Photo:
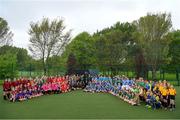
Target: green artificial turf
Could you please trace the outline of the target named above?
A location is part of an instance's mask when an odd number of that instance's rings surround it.
[[[17,118],[15,119],[22,118],[32,118],[30,119],[39,118],[43,118],[41,119],[50,118],[68,118],[66,119],[75,118],[102,118],[106,119],[121,118],[137,118],[135,119],[144,118],[146,119],[151,118],[167,118],[171,119],[176,118],[180,118],[180,87],[177,88],[176,106],[176,110],[172,112],[163,110],[162,109],[158,110],[146,109],[143,103],[141,106],[132,106],[118,98],[109,94],[103,93],[86,93],[81,90],[74,91],[67,93],[55,95],[49,95],[43,96],[26,101],[13,103],[6,101],[5,102],[2,98],[2,89],[1,87],[0,94],[0,119],[7,118]]]

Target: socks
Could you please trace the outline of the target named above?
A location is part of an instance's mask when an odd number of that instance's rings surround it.
[[[171,110],[173,107],[173,105],[171,103],[170,106]]]

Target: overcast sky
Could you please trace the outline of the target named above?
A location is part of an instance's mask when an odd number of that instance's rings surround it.
[[[29,38],[28,34],[29,24],[31,21],[35,22],[40,20],[44,17],[48,17],[51,19],[61,17],[65,20],[65,24],[68,29],[72,29],[72,37],[83,31],[88,31],[86,32],[92,33],[96,31],[112,25],[118,21],[123,22],[131,22],[137,19],[142,16],[145,16],[147,12],[170,12],[172,15],[173,29],[180,29],[180,0],[0,0],[0,17],[3,17],[8,23],[12,32],[14,33],[13,40],[13,45],[20,47],[27,48],[28,46],[28,42]]]

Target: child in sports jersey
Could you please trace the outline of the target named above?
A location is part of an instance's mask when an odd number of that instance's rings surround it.
[[[26,100],[26,95],[25,97],[26,91],[20,91],[18,94],[18,99],[19,101],[23,101]]]
[[[115,95],[115,88],[116,87],[112,86],[111,85],[110,94]]]
[[[144,92],[144,88],[140,86],[139,87],[139,98],[141,101],[145,101]]]
[[[69,90],[69,85],[67,80],[65,78],[65,83],[64,81],[65,87],[65,92],[68,92]]]
[[[58,83],[56,82],[54,87],[56,95],[57,94],[61,93],[60,92],[60,88]]]
[[[133,104],[132,98],[134,97],[132,92],[129,88],[126,92],[127,93],[125,99],[125,101],[131,104]]]
[[[146,81],[145,87],[147,91],[150,90],[150,85],[148,81]]]
[[[175,109],[175,101],[176,91],[174,87],[172,86],[174,85],[171,85],[169,90],[170,100],[170,109],[171,111]]]
[[[139,94],[137,93],[133,93],[133,99],[131,104],[134,105],[140,105],[140,103]]]
[[[48,94],[48,90],[47,83],[44,83],[42,86],[43,94]]]
[[[32,97],[32,93],[31,89],[29,89],[26,91],[26,95],[25,95],[27,99],[31,99]]]
[[[56,88],[57,90],[56,85],[56,83],[53,81],[51,85],[52,91],[55,95],[56,92]]]
[[[127,88],[123,87],[121,93],[120,94],[122,99],[124,100],[126,97],[126,89]]]
[[[64,93],[65,91],[65,87],[64,82],[63,82],[60,87],[61,87],[61,92]]]
[[[165,109],[165,111],[168,107],[168,90],[166,86],[161,90],[162,97],[163,99],[162,103],[164,104],[162,104]]]
[[[147,93],[146,97],[147,95],[146,100],[146,107],[152,106],[151,105],[151,97],[152,93],[149,91],[147,91],[146,95]]]
[[[91,82],[89,82],[88,86],[87,84],[83,91],[88,92],[92,91],[91,90]]]
[[[151,96],[150,102],[153,109],[156,109],[156,98],[155,94],[152,93]]]
[[[118,92],[120,92],[122,88],[121,83],[118,83],[117,86]]]
[[[114,86],[114,91],[113,91],[115,96],[118,96],[119,94],[118,86]]]
[[[51,82],[48,82],[47,85],[47,90],[48,94],[52,94]],[[51,80],[52,80],[52,79],[51,78]]]
[[[10,100],[10,95],[12,90],[11,87],[11,83],[10,79],[7,79],[4,84],[4,87],[3,87],[6,93],[4,94],[6,95],[8,100]]]
[[[38,85],[37,84],[33,86],[34,96],[34,97],[38,97],[42,95],[39,91],[38,93]]]
[[[12,102],[15,102],[16,101],[16,97],[17,93],[16,90],[12,90],[11,92],[10,90],[10,94],[9,98],[11,99],[8,99]]]
[[[160,99],[158,95],[155,95],[156,103],[155,102],[156,108],[157,109],[161,108],[161,104]]]

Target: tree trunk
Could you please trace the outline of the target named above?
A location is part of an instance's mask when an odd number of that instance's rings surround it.
[[[147,69],[147,65],[144,58],[142,51],[139,49],[136,50],[135,59],[135,65],[136,77],[146,77],[147,72],[148,70]]]
[[[47,73],[47,70],[46,63],[43,58],[43,65],[44,75],[48,74]]]

